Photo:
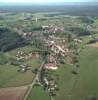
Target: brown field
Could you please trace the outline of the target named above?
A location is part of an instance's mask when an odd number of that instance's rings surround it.
[[[94,43],[89,45],[89,46],[98,48],[98,42]]]
[[[0,100],[22,100],[23,97],[26,92],[27,88],[27,86],[23,86],[25,87],[20,87],[6,88],[1,88],[0,91]]]

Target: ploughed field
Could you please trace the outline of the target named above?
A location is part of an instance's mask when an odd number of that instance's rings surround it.
[[[25,95],[27,88],[26,86],[22,86],[24,87],[20,87],[10,88],[1,88],[0,91],[0,100],[22,100],[24,95]]]

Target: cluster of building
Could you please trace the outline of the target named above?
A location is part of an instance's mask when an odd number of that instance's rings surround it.
[[[16,56],[16,60],[19,61],[25,58],[24,57],[25,54],[22,50],[18,49]]]
[[[55,26],[57,25],[48,24],[50,25],[42,25],[42,29],[47,30],[47,33],[59,33],[64,32],[64,27],[60,26]]]
[[[56,57],[59,53],[62,57],[65,57],[67,53],[68,52],[69,52],[68,48],[65,48],[63,44],[62,45],[58,44],[55,40],[51,39],[53,40],[49,39],[47,39],[45,42],[47,47],[50,48],[51,52],[49,56],[48,62],[45,66],[46,69],[57,70],[58,68],[56,62]]]
[[[54,40],[47,40],[46,42],[48,47],[50,48],[53,53],[58,54],[60,53],[62,56],[65,56],[66,53],[69,52],[68,48],[64,48],[66,47],[62,44],[61,45],[55,42],[57,41]]]
[[[39,58],[39,54],[36,52],[30,52],[27,54],[20,49],[19,48],[16,54],[16,61],[17,61],[20,68],[19,67],[19,71],[24,72],[26,71],[29,66],[29,65],[20,61],[24,60],[28,60],[33,58],[34,57]]]
[[[45,88],[47,89],[49,93],[56,90],[57,86],[57,84],[56,84],[55,80],[52,79],[48,80],[45,76],[44,78]]]
[[[45,68],[49,70],[57,70],[58,68],[56,64],[55,54],[54,56],[54,54],[50,54],[48,58],[48,62],[49,63],[45,64]]]

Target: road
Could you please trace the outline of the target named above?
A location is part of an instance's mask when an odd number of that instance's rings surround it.
[[[23,100],[27,100],[27,98],[29,95],[33,87],[36,83],[38,81],[39,81],[40,76],[42,68],[43,68],[45,62],[43,61],[39,68],[35,77],[31,84],[30,83],[29,88],[24,97]]]

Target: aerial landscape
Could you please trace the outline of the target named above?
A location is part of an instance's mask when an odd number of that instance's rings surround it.
[[[52,0],[38,0],[34,2],[30,2],[33,0],[21,0],[21,2],[17,0],[5,0],[2,3],[0,0],[0,100],[98,100],[98,4],[97,0],[87,0],[85,3],[85,0],[74,0],[67,2],[69,0],[54,0],[52,3]]]

